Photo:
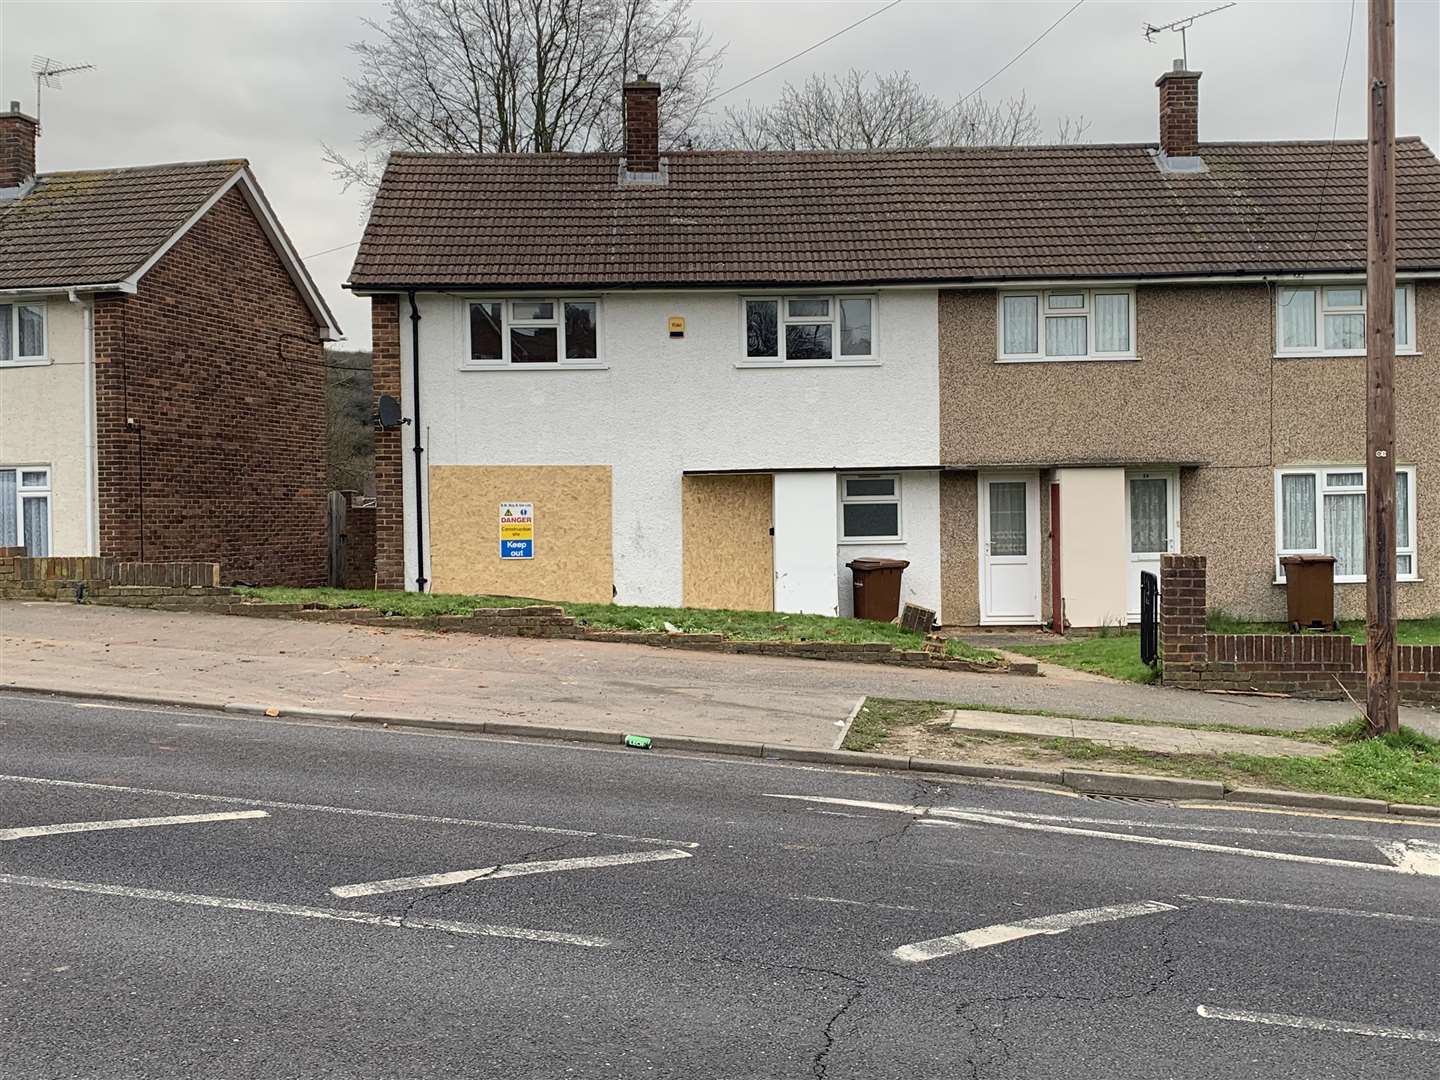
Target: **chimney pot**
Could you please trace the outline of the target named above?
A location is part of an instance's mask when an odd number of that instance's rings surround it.
[[[1160,149],[1168,157],[1194,157],[1199,155],[1198,121],[1198,86],[1201,72],[1185,70],[1183,60],[1177,60],[1173,69],[1162,74],[1156,82],[1159,92],[1159,111]]]
[[[623,86],[624,151],[627,173],[653,174],[659,172],[659,110],[660,86],[643,75]]]
[[[36,159],[35,146],[37,131],[37,120],[20,112],[19,101],[12,101],[8,112],[0,114],[0,190],[17,188],[22,186],[36,174]]]

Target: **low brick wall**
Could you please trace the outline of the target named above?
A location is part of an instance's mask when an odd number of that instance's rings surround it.
[[[228,606],[238,601],[228,588],[221,588],[219,564],[203,562],[142,563],[122,561],[106,557],[55,557],[33,558],[6,553],[10,548],[0,550],[0,599],[21,599],[84,602],[111,605],[155,607],[173,609]]]
[[[1272,692],[1319,699],[1365,698],[1366,650],[1344,634],[1213,634],[1206,629],[1206,558],[1198,555],[1168,555],[1162,556],[1160,637],[1164,684],[1188,689]],[[1440,646],[1401,645],[1398,650],[1401,700],[1413,703],[1440,705]]]

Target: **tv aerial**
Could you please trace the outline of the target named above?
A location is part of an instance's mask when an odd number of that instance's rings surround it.
[[[66,65],[50,57],[35,55],[32,60],[32,71],[36,84],[36,96],[35,117],[38,128],[40,120],[42,89],[47,87],[54,89],[61,88],[60,77],[94,70],[95,65],[89,64]]]
[[[1185,69],[1189,71],[1186,31],[1198,19],[1237,6],[1235,2],[1230,2],[1163,25],[1155,25],[1147,22],[1144,26],[1143,33],[1147,41],[1153,43],[1156,34],[1167,30],[1179,33],[1182,40],[1182,62]]]

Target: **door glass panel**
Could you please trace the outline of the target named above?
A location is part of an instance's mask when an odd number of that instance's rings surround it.
[[[1163,552],[1168,549],[1169,500],[1168,495],[1168,481],[1163,478],[1133,478],[1129,480],[1131,548],[1132,553],[1152,553]]]
[[[994,556],[1025,556],[1028,552],[1026,483],[1022,481],[994,481],[989,483],[989,532],[990,554]]]

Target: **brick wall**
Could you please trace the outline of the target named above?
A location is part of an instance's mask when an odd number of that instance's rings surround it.
[[[402,429],[375,432],[374,463],[376,494],[375,530],[375,561],[376,587],[383,589],[404,589],[404,521]],[[400,347],[400,297],[396,295],[372,296],[373,387],[377,405],[380,396],[386,394],[401,400]]]
[[[1366,650],[1344,634],[1215,634],[1206,632],[1206,559],[1195,555],[1163,555],[1161,570],[1161,649],[1164,684],[1188,689],[1275,692],[1322,699],[1365,698]],[[1401,699],[1408,702],[1440,705],[1440,645],[1401,645],[1398,651]]]
[[[138,294],[100,297],[94,307],[100,554],[126,560],[199,560],[221,563],[227,583],[322,585],[327,578],[325,355],[309,311],[238,189],[232,189],[142,278]]]
[[[79,601],[104,605],[155,607],[169,609],[228,608],[240,599],[221,585],[218,564],[201,562],[127,563],[104,557],[25,557],[22,549],[0,548],[0,599]]]

